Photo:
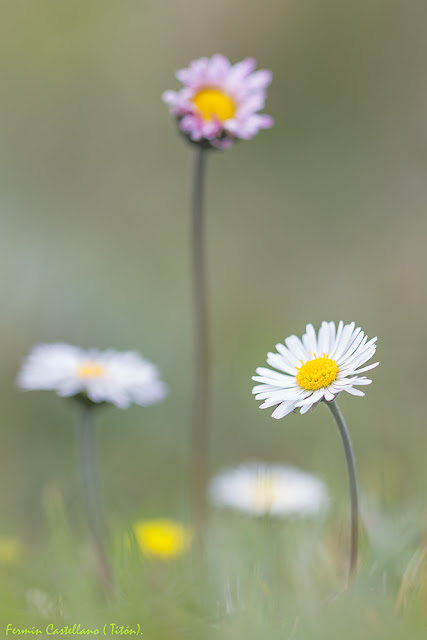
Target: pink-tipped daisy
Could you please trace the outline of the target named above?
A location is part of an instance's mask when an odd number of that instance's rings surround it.
[[[261,367],[257,369],[253,380],[260,383],[253,388],[255,399],[264,401],[260,408],[267,408],[277,406],[272,415],[276,419],[282,418],[293,411],[299,410],[302,415],[323,400],[329,402],[333,401],[341,392],[345,391],[353,395],[361,396],[365,393],[354,387],[371,384],[371,379],[358,375],[378,366],[378,362],[362,367],[376,352],[376,338],[368,340],[361,328],[355,328],[355,322],[346,325],[340,320],[337,329],[334,322],[323,322],[317,336],[313,326],[309,323],[301,340],[294,334],[285,339],[285,345],[280,343],[276,345],[277,353],[267,353],[267,363],[279,371]]]
[[[208,147],[229,148],[235,139],[251,139],[262,129],[273,127],[273,120],[270,116],[256,113],[264,107],[266,96],[266,87],[271,83],[272,73],[267,70],[255,71],[256,61],[249,57],[233,66],[224,55],[217,54],[209,58],[204,57],[191,62],[190,66],[177,72],[176,76],[185,86],[179,91],[166,91],[161,98],[169,105],[172,114],[177,117],[180,129],[191,141]]]

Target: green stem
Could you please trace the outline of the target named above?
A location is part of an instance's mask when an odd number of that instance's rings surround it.
[[[203,206],[206,160],[206,150],[200,146],[196,149],[194,161],[192,204],[192,240],[194,304],[194,352],[195,358],[192,427],[191,482],[191,487],[196,534],[201,544],[201,540],[207,517],[207,507],[206,490],[207,484],[209,413],[209,377],[208,319],[205,259]]]
[[[82,490],[90,526],[101,570],[104,583],[110,593],[113,589],[113,579],[112,572],[107,557],[104,544],[104,522],[101,513],[96,482],[95,459],[93,416],[94,407],[87,403],[82,401],[79,406],[81,410],[77,436],[78,453],[81,471]]]
[[[358,551],[358,523],[359,517],[357,479],[355,464],[355,460],[349,433],[344,419],[336,401],[326,403],[330,410],[334,418],[338,428],[343,445],[346,461],[350,494],[351,506],[351,524],[350,547],[349,572],[349,581],[353,576],[357,565]]]

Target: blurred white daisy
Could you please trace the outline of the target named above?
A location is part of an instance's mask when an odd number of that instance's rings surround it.
[[[330,402],[343,391],[362,397],[364,393],[354,387],[371,384],[371,379],[358,375],[378,366],[378,362],[362,367],[376,352],[376,337],[368,341],[363,331],[352,323],[345,325],[340,321],[336,329],[334,322],[323,322],[317,336],[313,326],[309,323],[301,340],[294,334],[285,339],[285,345],[278,343],[276,347],[278,353],[267,353],[267,363],[281,372],[262,367],[256,369],[257,375],[251,379],[262,384],[255,385],[252,392],[257,400],[265,400],[259,408],[268,408],[278,405],[271,415],[278,420],[296,409],[303,414],[323,400]]]
[[[167,395],[167,385],[160,380],[157,368],[142,358],[138,353],[130,351],[122,352],[111,350],[102,351],[94,349],[87,350],[62,343],[36,345],[25,360],[17,379],[18,386],[24,390],[54,390],[60,396],[78,396],[96,403],[110,402],[123,409],[128,407],[132,402],[141,405],[150,405],[161,401]]]
[[[327,508],[329,500],[326,486],[315,476],[292,467],[287,467],[279,465],[270,465],[259,463],[251,463],[224,472],[215,477],[210,483],[209,492],[211,501],[217,505],[226,507],[258,516],[269,514],[275,516],[284,517],[294,515],[315,515],[321,513]]]

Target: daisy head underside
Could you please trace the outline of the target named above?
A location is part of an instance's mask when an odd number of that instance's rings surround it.
[[[276,407],[272,415],[276,419],[282,418],[293,411],[299,411],[302,415],[322,401],[333,401],[343,390],[353,395],[364,396],[363,392],[355,387],[371,384],[371,380],[360,375],[377,366],[378,362],[364,366],[372,357],[376,350],[376,338],[369,340],[360,328],[355,328],[355,322],[345,325],[341,320],[336,328],[335,322],[323,322],[317,335],[312,324],[308,324],[305,333],[301,339],[294,335],[289,336],[284,342],[276,345],[276,353],[268,353],[266,362],[276,370],[261,367],[256,370],[257,375],[251,378],[258,383],[252,391],[256,399],[264,401],[260,408]]]
[[[176,76],[184,86],[180,91],[166,91],[162,97],[165,103],[169,105],[171,113],[177,118],[180,131],[193,143],[209,148],[227,148],[237,139],[250,139],[260,130],[273,126],[273,119],[269,116],[257,113],[264,107],[266,96],[266,87],[271,83],[271,72],[267,70],[255,71],[256,61],[251,57],[233,65],[222,55],[215,55],[210,58],[203,58],[193,61],[188,68],[177,71]]]
[[[111,350],[102,351],[94,349],[88,350],[62,343],[36,345],[25,360],[17,380],[18,387],[25,390],[54,390],[59,396],[72,397],[93,404],[112,403],[121,408],[126,408],[132,403],[147,405],[159,402],[167,395],[167,387],[160,379],[157,368],[137,353],[132,351],[122,352]]]

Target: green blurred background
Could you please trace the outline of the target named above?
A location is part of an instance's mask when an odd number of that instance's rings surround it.
[[[14,381],[22,360],[35,343],[61,341],[86,347],[135,349],[157,364],[170,387],[170,396],[159,407],[100,410],[96,429],[107,511],[126,522],[140,516],[188,517],[187,472],[192,375],[191,304],[188,209],[192,150],[180,139],[161,97],[163,90],[179,88],[173,74],[193,59],[222,52],[235,63],[249,55],[274,72],[265,111],[276,119],[274,128],[209,159],[207,225],[214,379],[211,472],[252,458],[294,464],[319,474],[329,484],[335,504],[346,506],[346,478],[340,443],[326,408],[276,421],[251,398],[251,376],[277,342],[291,333],[301,335],[307,322],[354,320],[371,337],[377,334],[379,366],[364,399],[345,396],[340,403],[353,437],[362,495],[394,511],[416,504],[421,519],[425,519],[426,452],[426,238],[427,84],[425,76],[427,7],[422,0],[336,0],[182,1],[2,0],[0,7],[1,114],[0,118],[1,214],[0,256],[2,345],[1,366],[0,533],[18,535],[35,545],[47,534],[41,498],[47,486],[59,487],[69,511],[80,513],[79,483],[75,473],[73,408],[52,393],[19,393]]]

